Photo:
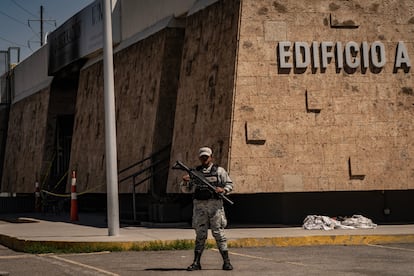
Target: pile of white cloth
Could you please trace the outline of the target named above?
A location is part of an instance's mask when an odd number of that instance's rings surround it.
[[[303,228],[309,230],[322,230],[345,229],[370,229],[375,228],[378,226],[372,222],[372,220],[365,217],[361,215],[354,215],[349,218],[344,218],[343,220],[339,220],[325,216],[315,215],[309,215],[304,219]]]

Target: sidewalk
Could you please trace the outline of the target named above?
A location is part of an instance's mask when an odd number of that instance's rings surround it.
[[[8,215],[0,215],[0,243],[17,251],[31,252],[35,248],[48,246],[57,249],[76,252],[111,250],[126,250],[177,249],[184,244],[192,247],[195,234],[188,224],[183,223],[171,224],[148,224],[148,226],[135,226],[121,225],[119,236],[109,236],[105,214],[79,214],[80,220],[74,223],[69,221],[68,215],[46,215],[32,213],[28,214]],[[414,224],[406,225],[380,225],[375,229],[335,230],[328,231],[320,230],[305,230],[300,227],[256,226],[241,226],[231,225],[226,231],[229,247],[291,246],[330,245],[349,245],[403,243],[414,243]],[[209,243],[214,244],[213,238],[209,232]]]

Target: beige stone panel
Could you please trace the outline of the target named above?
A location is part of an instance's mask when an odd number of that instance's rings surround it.
[[[303,191],[304,187],[303,180],[303,176],[300,174],[283,174],[282,179],[283,179],[284,191],[287,192],[296,192]]]
[[[360,114],[366,114],[369,116],[373,115],[372,114],[375,110],[376,109],[375,102],[372,102],[374,101],[370,99],[364,100],[366,99],[362,99],[357,103],[358,107],[358,110]]]
[[[268,82],[269,83],[263,82],[258,82],[257,86],[253,89],[251,94],[252,98],[251,98],[253,102],[258,103],[263,103],[281,106],[279,102],[280,102],[280,98],[286,98],[284,99],[290,98],[288,85],[285,82],[277,83]]]
[[[370,176],[369,174],[362,182],[362,190],[382,190],[384,186],[383,186],[382,182],[382,178],[374,177],[376,178]]]
[[[284,97],[286,96],[279,97],[279,101],[281,102],[284,109],[288,109],[292,111],[297,110],[305,110],[305,95],[300,95],[298,96],[294,96]]]
[[[273,149],[269,148],[269,153],[270,151],[269,157],[261,159],[261,163],[263,166],[263,170],[267,172],[266,173],[262,175],[262,179],[266,181],[272,181],[276,179],[278,177],[284,172],[286,172],[291,169],[292,166],[290,162],[290,158],[285,154],[280,154],[280,152],[271,152],[272,150]]]
[[[262,145],[246,144],[245,139],[241,137],[234,141],[232,151],[232,158],[245,157],[250,157],[255,160],[259,158],[269,158],[275,162],[279,162],[278,160],[282,158],[288,157],[289,153],[287,150],[286,145],[282,140],[283,136],[279,136],[273,137],[271,141],[267,141],[266,144]],[[270,162],[268,159],[266,162]]]
[[[377,121],[382,122],[393,121],[396,119],[394,119],[396,107],[393,103],[387,100],[377,100],[373,105],[372,114],[377,117]]]
[[[375,29],[376,33],[381,34],[381,39],[382,41],[391,42],[397,42],[401,40],[408,35],[413,33],[413,29],[412,25],[393,25],[394,28],[390,31],[389,26],[385,25],[380,25]],[[412,39],[408,40],[412,42]]]
[[[255,1],[250,0],[246,1],[242,1],[242,18],[253,20],[258,20],[256,19],[265,20],[271,19],[276,20],[288,20],[291,22],[293,19],[293,14],[288,11],[286,3],[282,3],[267,1]]]
[[[324,137],[321,132],[319,127],[310,127],[306,135],[307,135],[307,143],[313,145],[321,146],[327,142],[327,137]]]
[[[364,154],[360,153],[357,153],[349,156],[349,170],[351,179],[354,178],[361,177],[361,178],[366,176],[369,172],[370,171],[368,165],[367,161],[371,159],[372,158],[367,158]]]
[[[244,77],[249,76],[268,76],[269,71],[268,64],[269,63],[263,62],[249,62],[239,61],[238,64],[237,75],[240,76]]]
[[[358,190],[362,187],[361,184],[362,180],[351,180],[350,181],[349,176],[344,175],[346,176],[342,176],[334,177],[333,180],[335,184],[335,191],[353,191]]]
[[[275,77],[258,77],[257,80],[257,87],[261,90],[260,94],[261,96],[270,97],[274,97],[278,98],[280,96],[288,96],[290,92],[289,89],[289,85],[286,79],[282,79]]]
[[[320,110],[318,111],[324,110],[325,112],[325,109],[329,104],[332,101],[330,96],[328,92],[323,90],[307,90],[306,93],[306,99],[308,112],[310,110]]]
[[[234,105],[235,107],[244,106],[248,106],[252,104],[251,101],[251,95],[257,90],[256,86],[250,85],[240,85],[239,87],[238,85],[235,91],[234,101]]]
[[[360,20],[361,16],[359,14],[352,12],[344,11],[340,9],[330,13],[330,26],[333,27],[343,27],[347,28],[358,27],[361,25]]]
[[[366,183],[372,180],[368,177],[365,178],[367,179],[361,180],[357,180],[359,179],[354,180],[350,180],[350,185],[349,183],[351,190],[359,191],[364,190],[369,190],[365,187],[367,187]]]
[[[231,177],[234,183],[234,193],[252,193],[269,192],[269,191],[264,189],[263,185],[261,185],[262,181],[260,177],[248,175],[240,175],[233,173],[232,172]]]
[[[383,28],[384,23],[390,21],[381,21],[380,17],[373,17],[373,20],[370,22],[368,22],[361,27],[365,30],[366,35],[365,38],[367,42],[370,42],[379,40],[383,42],[387,42],[391,41],[389,36],[388,33],[389,31]]]
[[[348,89],[347,94],[352,94],[349,96],[360,98],[364,100],[370,100],[372,101],[378,98],[377,93],[378,95],[378,86],[382,87],[381,84],[385,85],[389,83],[385,82],[384,84],[384,79],[382,82],[378,81],[379,82],[373,82],[377,85],[374,86],[371,80],[367,78],[362,82],[352,82],[352,84],[350,84],[350,89]]]
[[[331,127],[325,128],[324,129],[320,131],[324,134],[321,136],[328,137],[327,142],[335,144],[353,144],[355,145],[358,138],[355,128],[350,128],[335,126]]]
[[[325,37],[329,36],[325,33],[331,33],[330,40],[332,40],[332,34],[335,34],[335,31],[329,30],[321,24],[316,26],[314,25],[310,25],[306,26],[302,25],[293,25],[288,27],[289,32],[288,32],[286,40],[292,42],[291,49],[290,49],[293,55],[294,42],[307,42],[309,47],[311,47],[313,41],[318,41],[318,46],[320,41],[321,37]]]
[[[335,189],[335,185],[330,181],[332,181],[331,178],[327,177],[320,177],[316,179],[317,183],[317,191],[334,191]]]
[[[280,76],[278,77],[283,77],[287,78],[289,76],[287,75],[280,75],[278,72],[278,66],[276,60],[276,59],[273,61],[271,61],[266,64],[267,68],[267,76],[271,77],[275,77]]]
[[[401,24],[405,25],[406,24],[411,24],[412,26],[414,11],[414,6],[412,1],[405,1],[403,6],[398,7],[398,16],[394,19],[396,20],[396,24]]]
[[[299,12],[295,14],[295,19],[293,23],[294,26],[302,26],[307,27],[306,32],[307,33],[311,32],[310,31],[309,26],[327,27],[328,22],[326,19],[326,13],[320,12]]]
[[[304,176],[303,181],[304,184],[302,185],[304,186],[303,190],[307,192],[314,192],[319,191],[319,178],[321,177],[314,177]]]
[[[284,21],[264,21],[264,40],[267,41],[286,41],[288,38],[287,34],[288,32],[287,23]]]
[[[262,53],[264,57],[264,60],[269,61],[270,64],[276,63],[275,62],[277,58],[277,43],[273,42],[274,41],[266,42],[264,41],[262,42],[264,46],[263,45]],[[263,39],[264,38],[260,38],[261,42]]]
[[[288,121],[278,121],[276,125],[277,128],[280,132],[280,134],[285,135],[291,135],[295,134],[299,135],[304,136],[305,132],[300,128],[297,128],[297,126],[294,122]],[[289,140],[291,144],[294,140]],[[290,137],[287,139],[291,139],[291,137]],[[304,142],[306,140],[305,138]]]
[[[274,103],[276,104],[271,104],[267,106],[266,112],[268,112],[268,117],[271,121],[271,125],[276,128],[280,130],[282,132],[284,132],[284,128],[287,127],[283,124],[293,124],[292,119],[293,121],[293,114],[290,110],[286,109],[282,109],[284,108],[278,104]],[[281,124],[280,126],[278,125]]]
[[[409,144],[413,142],[410,142],[411,138],[408,137],[414,137],[411,135],[407,135],[403,132],[400,132],[400,130],[398,130],[399,136],[396,136],[392,137],[389,139],[391,144],[398,148],[399,148],[406,153],[406,158],[409,158],[413,156],[414,152],[413,153],[412,148]],[[400,134],[404,134],[404,136],[402,135]]]
[[[411,153],[410,157],[407,161],[408,165],[409,163],[407,170],[407,177],[408,189],[413,189],[414,187],[414,158],[412,156],[414,156],[414,152],[412,150]]]
[[[238,119],[237,121],[244,122],[245,122],[250,119],[255,119],[257,113],[256,110],[257,105],[243,105],[235,107],[234,114]],[[241,130],[242,129],[238,127],[236,128]],[[235,130],[236,132],[238,131],[236,130]]]
[[[308,113],[310,117],[312,114],[314,117],[315,126],[320,127],[324,127],[322,126],[328,127],[334,125],[336,122],[335,117],[331,114],[333,113],[328,111],[328,110],[325,109],[320,112],[322,113]]]
[[[250,37],[264,37],[264,32],[263,21],[261,20],[246,20],[243,16],[242,19],[240,23],[240,36],[241,38]]]
[[[272,140],[268,142],[267,147],[266,157],[268,157],[267,163],[268,162],[274,166],[279,166],[280,168],[280,163],[282,159],[289,158],[290,154],[287,148],[286,143],[287,136],[277,135],[279,136],[274,136]]]
[[[317,126],[315,119],[315,113],[307,112],[305,106],[303,106],[303,110],[297,111],[290,111],[290,113],[288,117],[290,119],[286,121],[290,121],[296,124],[297,128],[301,130],[308,130],[308,127],[312,127]]]
[[[347,40],[346,36],[350,34],[354,35],[356,31],[352,32],[347,32],[345,29],[345,32],[342,32],[337,29],[331,28],[324,26],[313,26],[313,35],[308,42],[310,43],[314,41],[318,42],[318,46],[320,46],[320,43],[324,41],[329,41],[334,43],[338,41],[347,41]],[[334,59],[330,62],[334,63]],[[331,49],[332,52],[335,49]],[[319,50],[320,52],[320,47]]]
[[[359,110],[358,109],[358,101],[349,97],[336,97],[334,96],[332,100],[333,100],[333,109],[336,114],[360,114]]]
[[[323,149],[320,145],[308,144],[294,144],[292,148],[295,154],[295,159],[299,164],[303,164],[310,165],[311,168],[313,164],[318,164],[322,162],[323,162]]]
[[[304,177],[316,177],[314,178],[323,177],[328,177],[325,173],[325,164],[323,163],[323,159],[322,159],[318,157],[310,157],[307,159],[313,160],[313,162],[299,163],[296,164],[295,167],[299,173],[300,172]]]
[[[308,88],[309,83],[306,81],[305,76],[299,75],[301,76],[292,75],[288,80],[290,93],[289,94],[296,97],[297,96],[304,97],[305,93],[305,92]],[[317,79],[313,79],[313,81],[319,81],[318,77]]]
[[[261,145],[265,144],[267,137],[266,129],[266,125],[262,123],[253,121],[247,121],[245,125],[245,129],[246,143],[249,144],[254,144]]]
[[[306,11],[309,12],[321,12],[326,13],[331,12],[341,7],[346,8],[344,9],[349,9],[351,4],[347,2],[340,2],[340,4],[335,2],[331,2],[322,0],[315,0],[311,1],[295,1],[289,4],[293,6],[292,10],[300,12]]]
[[[259,81],[257,77],[254,76],[246,77],[239,76],[236,80],[236,87],[245,86],[256,86]]]
[[[241,62],[269,61],[273,61],[276,57],[276,53],[275,49],[271,45],[267,43],[263,43],[263,38],[259,37],[248,37],[244,36],[240,41],[240,45],[238,55],[238,61]]]
[[[268,181],[262,181],[261,184],[262,187],[258,187],[258,191],[256,192],[272,192],[276,191],[279,192],[283,191],[283,185],[282,181],[279,181],[279,179],[275,177],[275,179]]]
[[[323,153],[324,159],[326,164],[330,164],[335,170],[339,170],[348,172],[348,162],[349,156],[350,156],[356,153],[356,150],[355,145],[349,144],[335,144],[331,143],[333,144],[327,144],[323,145]]]
[[[239,115],[239,119],[246,122],[247,121],[264,121],[266,122],[272,119],[271,114],[267,113],[269,111],[269,107],[268,107],[263,104],[257,103],[259,104],[254,104],[247,106],[241,106],[240,109],[241,112],[236,115]]]
[[[410,184],[408,184],[408,177],[407,170],[395,170],[391,173],[387,173],[382,175],[380,179],[381,182],[385,184],[383,186],[385,190],[394,189],[400,189],[404,190],[409,188]]]
[[[362,99],[368,99],[373,98],[376,92],[376,87],[371,84],[369,79],[367,78],[364,79],[364,82],[357,82],[353,80],[353,76],[352,78],[351,76],[348,82],[344,82],[341,86],[336,88],[337,90],[332,93],[333,97],[347,97],[351,99],[355,100],[358,102]]]
[[[277,143],[273,143],[267,146],[265,145],[248,145],[248,149],[251,154],[249,155],[255,158],[283,158],[289,155],[289,154],[286,150],[285,146],[281,144]]]

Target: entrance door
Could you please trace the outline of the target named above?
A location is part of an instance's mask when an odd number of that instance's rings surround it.
[[[54,160],[51,178],[55,184],[53,188],[54,192],[64,192],[67,179],[68,175],[70,175],[69,166],[71,147],[73,129],[74,117],[73,115],[58,115],[56,119],[55,151],[55,158]]]

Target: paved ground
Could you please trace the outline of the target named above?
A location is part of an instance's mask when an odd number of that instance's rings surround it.
[[[46,215],[30,213],[30,214],[0,215],[0,245],[0,265],[0,275],[188,275],[192,273],[199,275],[216,275],[222,272],[221,267],[222,262],[219,253],[214,247],[205,251],[202,260],[203,271],[188,272],[184,269],[192,262],[193,254],[192,249],[167,251],[173,245],[181,245],[186,242],[189,248],[193,248],[194,231],[186,224],[150,224],[138,226],[121,225],[119,236],[108,236],[105,214],[80,214],[80,221],[74,223],[69,221],[68,215]],[[381,225],[374,229],[340,230],[305,230],[300,227],[283,227],[275,225],[231,225],[226,231],[229,242],[231,259],[235,269],[227,275],[311,275],[414,275],[412,271],[414,260],[414,225]],[[46,246],[45,245],[60,249],[73,249],[78,252],[87,251],[96,251],[92,253],[64,254],[31,254],[16,252],[21,251],[30,252],[29,248]],[[102,251],[109,248],[115,248],[121,252]]]
[[[67,216],[40,215],[34,214],[0,216],[0,243],[18,251],[26,251],[27,246],[44,245],[66,248],[74,247],[79,248],[83,247],[102,249],[114,247],[118,250],[144,250],[156,245],[158,249],[174,248],[175,244],[192,243],[194,238],[194,231],[187,224],[171,224],[136,226],[121,225],[119,236],[109,236],[104,214],[80,214],[80,221],[75,223],[70,222]],[[261,226],[242,226],[232,225],[226,232],[231,247],[288,246],[326,245],[350,245],[373,244],[406,243],[414,243],[414,225],[381,225],[374,229],[338,230],[325,231],[321,230],[305,230],[299,227]]]
[[[113,275],[216,275],[220,274],[227,275],[249,276],[254,275],[345,275],[349,276],[370,275],[376,276],[387,275],[403,276],[413,275],[414,251],[414,244],[368,245],[348,246],[308,246],[231,248],[230,253],[231,260],[234,267],[233,271],[221,271],[222,262],[218,252],[214,249],[206,250],[202,257],[202,271],[188,272],[184,270],[192,261],[192,250],[162,251],[142,251],[104,252],[81,254],[34,254],[18,253],[0,246],[0,275]]]

